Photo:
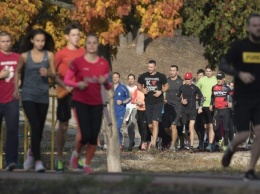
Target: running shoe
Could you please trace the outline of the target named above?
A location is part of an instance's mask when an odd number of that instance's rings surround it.
[[[223,146],[222,148],[222,152],[223,150],[225,152],[228,148],[228,146]]]
[[[16,164],[13,162],[14,163],[10,163],[6,168],[7,171],[12,171],[16,168]]]
[[[129,145],[128,150],[128,151],[132,151],[134,146],[135,146],[135,142],[133,142],[133,143]]]
[[[223,158],[222,159],[222,164],[224,167],[228,167],[230,164],[232,157],[234,153],[234,152],[231,151],[229,147],[228,147],[224,154]]]
[[[80,159],[78,159],[78,169],[83,169],[84,167],[84,162]]]
[[[250,170],[246,172],[244,177],[244,181],[259,181],[260,179],[255,173],[254,170]]]
[[[158,149],[162,149],[162,138],[158,137],[157,141],[156,142],[156,148]]]
[[[45,169],[42,163],[42,161],[37,161],[35,165],[35,171],[41,173],[45,172]]]
[[[206,150],[212,153],[213,152],[215,148],[214,144],[209,144],[206,148]]]
[[[55,168],[56,172],[63,172],[64,171],[63,164],[62,160],[57,159],[56,161]]]
[[[224,145],[224,139],[222,137],[222,139],[218,141],[218,144],[221,149]]]
[[[70,160],[70,165],[73,169],[77,169],[78,167],[78,162],[79,160],[78,155],[75,150],[72,152],[72,154]]]
[[[189,148],[189,152],[192,153],[194,152],[194,150],[193,146],[190,146]]]
[[[93,171],[91,167],[89,166],[85,166],[83,170],[85,174],[89,175],[93,174]]]
[[[143,150],[141,151],[146,150],[147,146],[147,143],[146,142],[142,142],[141,147],[140,151],[141,150]]]
[[[34,164],[34,160],[33,156],[30,155],[31,151],[32,150],[28,149],[26,155],[26,159],[23,165],[24,169],[27,171],[31,169],[31,167],[32,169]]]

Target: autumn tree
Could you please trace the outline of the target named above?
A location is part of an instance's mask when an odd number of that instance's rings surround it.
[[[30,25],[34,17],[36,17],[42,7],[42,1],[38,0],[30,0],[32,1],[24,0],[3,0],[5,1],[0,1],[0,31],[4,30],[9,32],[13,37],[15,41],[19,40],[20,36],[26,33],[28,28]]]
[[[139,31],[139,37],[142,41],[137,41],[137,53],[142,54],[144,51],[143,39],[144,34],[146,34],[153,39],[157,37],[161,37],[166,36],[170,37],[174,36],[174,30],[179,26],[182,21],[182,19],[179,12],[183,5],[183,0],[134,0],[134,4],[136,8],[136,17],[140,19],[141,23]]]
[[[229,49],[231,45],[235,40],[244,38],[247,34],[246,35],[245,25],[246,19],[250,13],[259,12],[260,10],[259,4],[260,2],[259,0],[254,1],[240,0],[199,0],[195,1],[191,0],[187,0],[185,5],[182,11],[182,15],[184,19],[182,27],[184,35],[193,35],[199,37],[200,41],[205,48],[204,56],[213,67],[216,67],[224,53]]]

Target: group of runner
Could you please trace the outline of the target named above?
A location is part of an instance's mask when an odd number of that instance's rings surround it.
[[[126,86],[119,82],[120,73],[116,72],[113,73],[113,79],[115,91],[115,110],[120,140],[120,149],[124,148],[123,139],[123,132],[122,128],[123,120],[125,120],[129,139],[128,151],[132,151],[135,142],[134,139],[136,122],[138,127],[141,138],[140,150],[150,150],[151,147],[169,149],[175,151],[185,148],[194,153],[194,148],[195,130],[199,139],[198,150],[206,150],[213,152],[217,144],[224,152],[227,148],[228,142],[233,139],[234,131],[234,127],[230,119],[233,112],[232,105],[232,94],[233,90],[225,81],[225,73],[219,72],[216,77],[213,74],[211,67],[207,66],[205,70],[199,69],[197,73],[197,84],[191,72],[184,73],[183,80],[179,74],[179,67],[176,65],[172,65],[169,72],[170,76],[168,78],[163,74],[156,71],[156,62],[152,60],[148,62],[148,72],[140,75],[137,82],[137,87],[135,84],[135,77],[132,73],[128,75],[128,84]],[[177,142],[178,138],[180,141],[180,147]],[[229,130],[232,135],[229,136]]]
[[[95,152],[97,144],[97,139],[101,125],[102,114],[103,110],[103,101],[100,89],[104,86],[108,91],[111,87],[108,77],[110,70],[109,63],[104,59],[98,56],[98,37],[94,34],[87,35],[86,40],[86,49],[78,47],[80,36],[80,29],[78,25],[72,23],[68,25],[65,30],[65,36],[68,42],[67,46],[59,51],[54,56],[54,41],[51,35],[41,29],[35,29],[25,36],[21,44],[20,51],[20,55],[11,51],[12,41],[11,35],[5,31],[0,32],[0,88],[1,92],[0,101],[0,122],[4,117],[7,130],[6,135],[5,156],[6,169],[11,171],[16,168],[18,157],[18,140],[19,118],[19,99],[21,94],[22,106],[31,128],[31,145],[26,154],[26,159],[23,165],[25,170],[29,170],[34,167],[36,172],[44,172],[45,168],[41,160],[41,143],[43,131],[49,105],[49,82],[55,81],[59,85],[57,89],[58,102],[57,113],[57,119],[60,120],[57,137],[57,146],[58,156],[55,167],[57,171],[63,171],[63,149],[66,139],[66,134],[68,127],[68,122],[71,117],[71,113],[72,103],[77,123],[76,145],[71,157],[71,167],[75,169],[81,168],[87,174],[91,174],[92,170],[90,164]],[[79,158],[81,151],[84,146],[86,147],[86,158],[83,164]]]
[[[250,121],[253,123],[255,137],[251,150],[252,154],[249,168],[245,175],[245,179],[258,179],[254,171],[260,152],[259,139],[260,127],[260,78],[260,14],[252,14],[248,19],[247,28],[248,38],[234,44],[222,60],[219,66],[221,71],[215,77],[210,66],[205,67],[205,77],[203,70],[198,70],[198,82],[194,83],[192,72],[186,72],[182,78],[178,74],[178,66],[174,65],[170,66],[170,74],[168,78],[163,74],[157,71],[156,61],[152,60],[148,61],[148,71],[138,76],[137,86],[134,85],[135,76],[131,73],[128,77],[129,86],[127,87],[119,82],[120,76],[118,72],[113,72],[114,96],[114,106],[120,143],[119,148],[123,149],[122,123],[126,121],[129,137],[129,144],[128,151],[132,150],[135,144],[134,139],[135,135],[134,130],[135,118],[137,114],[137,123],[141,137],[140,150],[154,149],[161,138],[170,150],[177,151],[176,143],[179,125],[184,133],[189,132],[189,151],[193,152],[195,128],[200,140],[199,148],[203,149],[203,142],[206,134],[208,141],[207,151],[214,152],[216,142],[223,144],[222,148],[225,153],[222,160],[223,167],[229,166],[232,157],[238,146],[247,139]],[[70,160],[72,168],[82,168],[86,174],[92,174],[90,164],[95,152],[102,119],[104,104],[103,92],[104,88],[108,90],[113,86],[109,81],[110,68],[106,60],[98,56],[98,37],[94,34],[89,34],[86,39],[86,49],[78,47],[80,32],[78,25],[70,24],[66,27],[65,32],[68,44],[54,55],[54,42],[52,37],[42,29],[35,29],[26,36],[21,44],[20,55],[11,51],[12,41],[11,36],[7,31],[0,32],[0,121],[5,118],[7,131],[5,151],[6,155],[5,160],[7,170],[12,170],[16,168],[18,149],[19,107],[18,99],[21,93],[22,106],[31,126],[31,147],[27,152],[24,169],[28,170],[35,166],[35,172],[44,172],[45,168],[41,160],[40,146],[49,103],[49,79],[54,80],[59,86],[57,90],[58,99],[57,116],[59,123],[57,139],[58,158],[56,162],[56,171],[63,171],[63,148],[66,141],[66,135],[72,104],[77,124],[76,144]],[[225,83],[225,72],[235,77],[234,94],[231,87]],[[234,118],[237,132],[233,139],[234,131],[230,130],[229,117]],[[79,158],[81,151],[86,145],[86,158],[83,164]],[[230,114],[232,107],[235,115]],[[220,128],[224,129],[221,134]]]

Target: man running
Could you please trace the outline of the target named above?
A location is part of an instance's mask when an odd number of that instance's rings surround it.
[[[212,110],[211,112],[209,108],[210,106],[210,101],[211,97],[212,87],[217,84],[217,81],[215,76],[213,76],[213,72],[211,67],[208,64],[205,69],[206,76],[202,77],[198,82],[197,85],[201,91],[204,97],[203,111],[202,116],[202,120],[204,124],[204,128],[206,129],[208,135],[209,141],[209,146],[205,149],[213,153],[215,147],[213,143],[214,143],[214,138],[213,123],[213,119]]]
[[[248,138],[249,134],[249,125],[251,120],[254,126],[255,139],[251,148],[251,157],[248,170],[245,174],[245,180],[259,180],[259,177],[255,173],[255,167],[259,158],[260,152],[260,81],[260,14],[253,14],[248,17],[246,29],[248,34],[248,37],[240,41],[235,42],[234,44],[222,59],[219,68],[223,71],[231,75],[235,76],[234,97],[234,110],[237,133],[224,155],[222,161],[223,166],[226,167],[230,165],[231,159],[236,150],[236,148]],[[232,66],[228,65],[232,63]]]
[[[0,89],[1,93],[0,98],[0,126],[1,126],[3,118],[5,118],[6,128],[6,139],[5,150],[6,156],[5,154],[6,168],[7,170],[11,171],[16,168],[16,164],[18,159],[18,141],[19,119],[19,101],[13,99],[14,87],[14,73],[17,67],[18,62],[19,58],[19,54],[12,52],[11,49],[12,43],[11,36],[7,31],[2,31],[0,34]]]
[[[165,97],[164,104],[165,102],[164,109],[164,114],[163,119],[165,130],[166,133],[171,136],[172,139],[170,149],[174,151],[177,151],[177,147],[175,146],[178,134],[177,131],[177,125],[179,121],[181,114],[182,106],[180,98],[177,95],[181,86],[183,85],[183,81],[179,75],[178,77],[178,66],[173,64],[170,68],[170,75],[167,79],[168,85],[169,83],[169,88],[165,93]]]
[[[135,130],[137,113],[136,104],[129,102],[126,106],[126,111],[125,118],[128,134],[129,138],[129,142],[128,151],[132,151],[132,150],[135,145]],[[129,74],[128,77],[128,83],[127,88],[129,91],[131,98],[134,92],[137,88],[137,87],[135,84],[135,75],[131,74]]]
[[[138,86],[137,84],[138,90],[139,90],[145,94],[146,113],[148,126],[151,132],[153,137],[152,139],[151,146],[155,147],[158,136],[159,128],[159,120],[160,122],[162,116],[163,102],[163,92],[165,92],[168,90],[169,86],[165,75],[156,71],[156,61],[152,60],[151,59],[148,63],[148,72],[145,73],[141,75],[140,76],[138,80]]]
[[[191,153],[195,150],[193,148],[195,132],[194,127],[197,114],[198,112],[198,114],[202,113],[202,107],[204,100],[203,101],[203,96],[201,92],[198,87],[193,84],[192,83],[192,73],[188,72],[184,75],[185,82],[184,85],[180,87],[179,92],[177,96],[181,98],[182,108],[182,114],[181,112],[182,117],[182,121],[183,125],[187,125],[189,121],[190,141],[190,147],[189,149]],[[197,96],[199,101],[199,107],[197,111],[196,109],[196,100]]]
[[[215,135],[215,136],[219,141],[219,145],[220,147],[224,152],[227,148],[228,142],[229,128],[230,110],[228,109],[232,107],[230,92],[231,94],[231,90],[230,87],[225,84],[225,74],[221,72],[220,71],[217,75],[217,83],[212,89],[212,93],[210,107],[210,111],[213,111],[213,106],[214,108],[213,124]],[[224,134],[224,138],[220,131],[220,127],[221,123],[222,123]]]
[[[206,135],[204,125],[202,121],[202,114],[198,114],[196,118],[195,125],[195,130],[198,136],[199,141],[199,145],[197,149],[200,149],[198,150],[202,151],[207,147],[203,145],[205,144],[204,143],[205,133]],[[198,81],[203,77],[205,76],[205,71],[203,69],[199,69],[197,72],[197,81]],[[197,100],[197,102],[196,106],[198,110],[199,107],[198,102]]]
[[[122,128],[124,118],[126,111],[126,106],[131,100],[131,96],[130,98],[129,92],[127,88],[124,84],[120,83],[120,75],[118,72],[114,72],[113,75],[114,93],[114,109],[116,117],[117,125],[117,127],[119,135],[120,150],[123,150],[123,132],[121,128]]]
[[[59,120],[59,126],[57,134],[57,146],[58,158],[56,161],[55,167],[56,171],[62,172],[64,170],[63,163],[63,150],[66,140],[66,134],[68,129],[69,121],[71,117],[71,112],[72,94],[63,89],[59,86],[57,86],[57,93],[58,97],[57,102],[58,102],[57,111],[57,120]],[[79,26],[75,24],[71,23],[66,26],[65,31],[65,36],[67,40],[67,46],[57,52],[55,56],[55,65],[61,79],[64,80],[67,71],[72,60],[85,54],[85,49],[78,46],[80,39],[80,33]]]

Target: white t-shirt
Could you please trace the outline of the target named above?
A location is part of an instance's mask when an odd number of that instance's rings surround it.
[[[129,91],[130,96],[132,96],[134,92],[137,88],[137,87],[135,84],[133,87],[127,86],[127,88]],[[136,108],[136,105],[131,103],[130,101],[126,106],[127,109],[132,109]]]

